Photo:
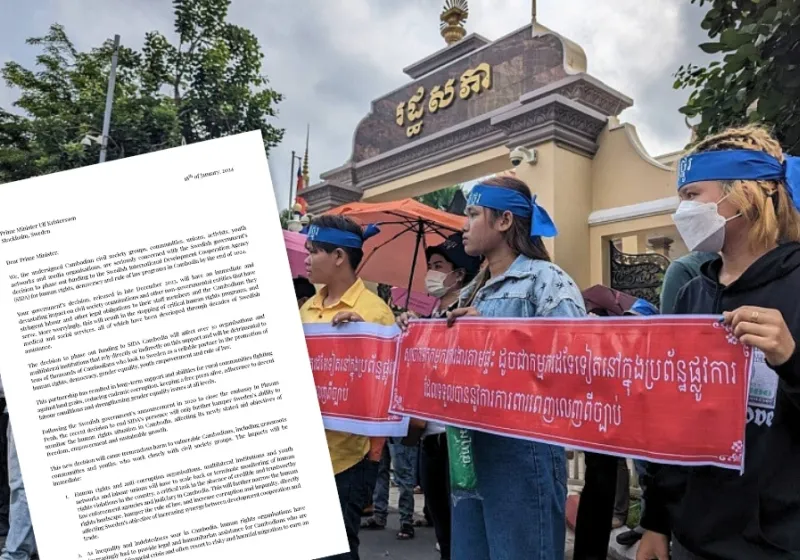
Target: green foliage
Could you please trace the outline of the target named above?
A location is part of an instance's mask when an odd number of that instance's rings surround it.
[[[634,499],[636,498],[630,500],[628,514],[625,525],[632,529],[640,525],[641,518],[641,512],[642,514],[641,506],[642,504],[641,499]]]
[[[143,53],[143,81],[151,93],[168,90],[177,106],[182,135],[190,142],[258,129],[262,131],[266,152],[281,141],[284,131],[266,123],[267,119],[276,115],[274,106],[282,100],[282,95],[267,87],[269,81],[260,73],[263,56],[256,37],[248,30],[225,22],[231,0],[173,0],[177,43],[173,44],[160,32],[147,33]]]
[[[292,218],[292,211],[289,209],[285,209],[280,212],[280,221],[282,229],[288,230],[288,225]]]
[[[452,201],[455,194],[461,187],[461,185],[454,185],[456,186],[447,187],[416,197],[415,200],[438,210],[446,210]]]
[[[256,38],[247,30],[225,22],[230,0],[174,0],[175,24],[179,44],[173,45],[159,32],[148,33],[142,52],[120,46],[107,158],[111,160],[180,145],[183,138],[189,143],[261,128],[267,152],[281,141],[284,132],[266,122],[276,114],[274,107],[283,97],[266,86],[268,81],[260,74],[262,54]],[[30,38],[26,43],[41,48],[34,71],[13,62],[6,63],[0,72],[7,85],[20,90],[21,94],[15,105],[25,112],[17,116],[0,108],[0,183],[89,165],[98,162],[99,146],[95,143],[87,147],[80,142],[88,135],[98,137],[101,133],[113,47],[112,40],[87,52],[78,52],[61,25],[54,24],[43,37]]]
[[[88,148],[80,144],[86,135],[99,136],[102,125],[108,76],[113,48],[111,40],[88,52],[78,52],[60,25],[53,25],[45,36],[27,40],[28,44],[41,47],[43,52],[37,57],[38,72],[29,70],[14,62],[7,62],[2,70],[2,76],[8,85],[22,90],[16,106],[26,111],[24,117],[0,110],[0,183],[80,167],[98,162],[99,146],[95,144]],[[141,55],[127,48],[121,48],[119,53],[112,132],[108,148],[108,159],[139,154],[181,143],[176,108],[169,100],[155,96],[144,95],[137,77]]]
[[[752,123],[764,124],[773,130],[786,151],[795,155],[800,154],[800,0],[690,0],[702,6],[709,3],[710,8],[701,24],[712,41],[701,44],[700,48],[707,53],[720,55],[721,59],[702,67],[690,64],[679,68],[674,85],[676,89],[690,88],[693,92],[681,112],[689,117],[701,117],[696,131],[700,138],[719,132],[728,127]]]

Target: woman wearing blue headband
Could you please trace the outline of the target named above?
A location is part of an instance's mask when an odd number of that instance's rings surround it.
[[[566,459],[564,448],[484,432],[464,430],[459,436],[459,443],[472,446],[471,475],[463,477],[474,482],[467,492],[459,491],[453,480],[452,559],[457,560],[523,559],[532,560],[550,560],[564,557],[566,484]],[[585,312],[582,296],[572,279],[560,268],[552,263],[540,237],[555,236],[557,231],[546,211],[537,204],[526,184],[514,177],[494,177],[473,188],[468,198],[467,217],[463,238],[466,253],[485,257],[486,264],[482,272],[461,294],[459,307],[448,315],[450,325],[459,317],[470,316],[521,318],[544,317],[583,317]]]
[[[745,439],[745,466],[743,474],[714,467],[681,468],[660,466],[652,471],[654,477],[645,490],[646,509],[641,524],[645,529],[636,560],[668,559],[668,537],[672,536],[672,559],[710,559],[750,560],[800,558],[800,487],[797,474],[800,467],[800,357],[796,349],[800,325],[800,160],[783,154],[777,141],[761,128],[749,127],[729,130],[700,142],[678,165],[678,192],[682,201],[673,219],[689,250],[719,252],[721,257],[703,264],[701,274],[678,291],[675,313],[720,315],[741,342],[756,348],[756,364],[752,370]]]

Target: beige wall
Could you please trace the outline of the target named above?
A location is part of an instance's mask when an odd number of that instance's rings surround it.
[[[504,147],[497,147],[428,169],[407,176],[366,190],[362,198],[363,202],[382,202],[415,197],[447,187],[503,171],[509,167],[509,150]]]
[[[560,233],[555,241],[555,261],[568,272],[582,290],[590,286],[590,251],[588,217],[591,212],[592,196],[592,160],[587,157],[562,148],[557,148],[555,161],[558,172],[554,186],[555,208],[555,221]]]
[[[592,175],[592,159],[558,146],[553,142],[537,145],[537,161],[534,165],[524,163],[516,168],[516,175],[530,186],[539,203],[549,211],[559,230],[559,235],[555,240],[546,239],[545,244],[556,262],[569,273],[580,287],[587,287],[590,277],[590,251],[588,217],[591,211],[592,197],[591,181]],[[366,190],[363,199],[371,202],[394,200],[421,195],[448,186],[506,170],[509,166],[508,149],[502,147],[485,151],[447,164],[442,165]]]
[[[550,142],[536,146],[537,160],[535,164],[524,163],[516,168],[516,175],[530,186],[539,203],[547,209],[559,229],[559,235],[555,240],[547,239],[545,244],[556,262],[570,274],[581,289],[600,283],[609,285],[609,258],[608,241],[621,238],[623,252],[643,253],[652,251],[647,240],[656,236],[668,236],[674,240],[668,256],[671,260],[688,252],[677,233],[669,213],[588,226],[589,215],[594,211],[621,207],[675,196],[675,174],[672,168],[657,161],[646,153],[632,124],[619,125],[613,119],[598,140],[599,148],[593,159]],[[509,168],[508,149],[501,146],[365,190],[363,201],[375,202],[414,197],[446,187],[503,171]]]
[[[565,270],[581,288],[588,287],[590,276],[589,268],[590,252],[588,218],[591,211],[591,191],[592,161],[588,157],[578,154],[559,146],[551,142],[537,146],[537,162],[533,165],[522,163],[516,170],[517,176],[528,184],[538,197],[537,202],[547,209],[560,233],[554,240],[548,238],[545,243],[555,262]]]
[[[592,164],[592,211],[630,205],[676,195],[675,174],[673,170],[650,157],[643,148],[632,124],[608,126],[602,133],[598,141],[599,147]]]
[[[560,224],[555,213],[554,185],[556,180],[556,153],[557,149],[554,142],[549,142],[536,147],[537,153],[536,164],[523,163],[515,169],[516,176],[527,184],[531,189],[533,194],[537,196],[537,202],[547,210],[558,228]],[[555,244],[553,239],[544,239],[544,244],[556,263],[555,250]]]

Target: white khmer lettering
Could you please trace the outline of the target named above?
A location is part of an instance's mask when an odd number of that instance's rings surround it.
[[[310,358],[312,370],[316,373],[328,374],[332,376],[336,373],[348,373],[352,377],[358,376],[360,378],[364,375],[373,375],[377,380],[386,384],[393,374],[395,369],[395,360],[379,360],[374,353],[370,357],[354,356],[345,356],[341,357],[332,352],[330,355],[319,354]]]
[[[433,382],[425,376],[423,394],[425,398],[442,401],[445,406],[450,403],[471,405],[476,413],[480,407],[539,415],[546,424],[552,423],[557,419],[567,419],[574,427],[579,427],[586,423],[596,423],[600,432],[606,432],[610,426],[620,426],[622,422],[622,408],[615,396],[613,404],[595,399],[592,393],[587,393],[585,400],[521,392],[516,392],[484,388],[479,385],[471,386],[448,383]]]
[[[676,350],[670,349],[663,358],[638,356],[624,357],[621,351],[611,356],[598,354],[587,344],[583,353],[571,353],[566,347],[553,353],[539,353],[522,350],[510,350],[504,347],[499,350],[496,367],[502,377],[509,372],[528,372],[542,380],[548,375],[581,376],[590,386],[596,378],[619,380],[630,397],[632,381],[641,381],[647,390],[653,390],[657,384],[674,384],[678,391],[693,393],[697,402],[702,401],[702,390],[705,385],[735,385],[745,380],[739,370],[742,364],[711,359],[695,355],[692,359],[676,358]],[[405,349],[403,358],[408,365],[418,363],[433,366],[434,370],[440,366],[471,366],[480,368],[485,376],[494,368],[496,351],[455,348],[414,347]]]

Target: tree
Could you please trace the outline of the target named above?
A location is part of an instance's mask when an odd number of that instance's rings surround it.
[[[788,153],[800,155],[800,40],[800,0],[690,0],[702,6],[710,3],[710,8],[701,24],[713,41],[701,44],[700,48],[706,53],[724,55],[721,60],[715,60],[703,68],[692,64],[679,67],[674,85],[676,89],[689,88],[693,90],[686,105],[680,111],[689,117],[701,117],[696,129],[699,139],[729,127],[749,123],[761,123],[771,128]]]
[[[148,33],[142,52],[120,47],[107,159],[114,159],[180,145],[184,138],[188,143],[256,129],[262,130],[266,152],[280,142],[284,131],[267,123],[282,95],[266,87],[267,81],[260,73],[262,54],[256,38],[247,30],[225,22],[230,0],[173,0],[178,44],[174,46],[159,32]],[[35,72],[13,62],[6,63],[0,73],[8,85],[22,90],[15,105],[24,111],[24,115],[15,115],[0,108],[0,183],[97,163],[99,147],[82,143],[87,136],[99,136],[102,126],[113,45],[110,40],[88,52],[78,52],[61,25],[53,24],[45,36],[28,39],[27,43],[42,48]]]
[[[447,187],[414,198],[415,200],[438,210],[446,210],[452,201],[455,194],[461,187],[461,185],[457,185],[453,186]]]
[[[282,229],[288,230],[288,223],[292,220],[293,214],[290,209],[285,209],[280,212],[280,220]]]
[[[284,131],[267,123],[267,118],[276,116],[274,105],[283,99],[282,95],[267,87],[268,81],[260,73],[263,56],[256,37],[248,30],[225,22],[231,0],[173,0],[177,41],[174,45],[160,32],[151,32],[146,35],[144,49],[144,82],[149,92],[169,91],[178,110],[182,135],[190,142],[258,129],[262,131],[266,152],[281,141]]]
[[[28,44],[42,47],[43,52],[37,57],[38,73],[13,62],[6,63],[1,72],[7,84],[20,89],[22,93],[15,105],[25,111],[25,115],[15,115],[0,109],[0,182],[6,182],[83,166],[98,162],[99,145],[87,147],[80,142],[88,135],[99,136],[102,125],[107,84],[113,45],[111,41],[86,53],[78,52],[60,25],[53,25],[45,36],[28,39]],[[112,129],[108,149],[108,159],[144,153],[181,143],[176,108],[167,98],[143,94],[138,78],[141,61],[138,53],[126,48],[120,48],[119,54]]]

